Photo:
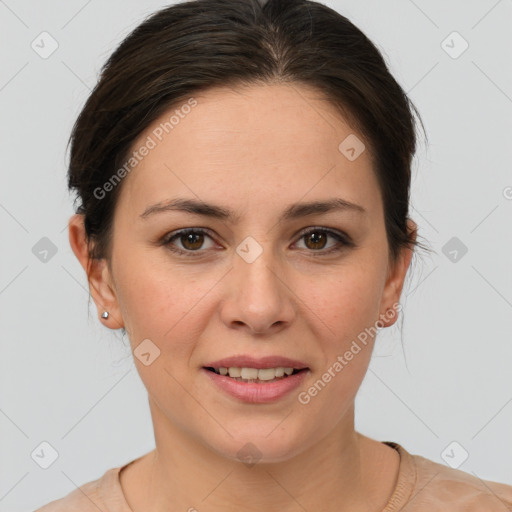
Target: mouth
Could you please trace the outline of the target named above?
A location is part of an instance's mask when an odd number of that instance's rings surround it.
[[[310,369],[306,367],[302,368],[285,367],[263,368],[239,367],[208,367],[203,367],[203,368],[218,375],[229,377],[235,381],[249,383],[258,383],[262,384],[274,382],[286,379],[293,375],[300,373],[306,372]]]
[[[302,365],[302,363],[283,358],[270,358],[257,360],[237,357],[211,363],[201,368],[202,373],[209,378],[209,382],[213,384],[215,389],[219,390],[240,402],[248,404],[262,404],[276,402],[289,396],[307,379],[311,369]],[[286,364],[286,366],[279,366],[279,364]],[[233,366],[237,363],[241,366]]]

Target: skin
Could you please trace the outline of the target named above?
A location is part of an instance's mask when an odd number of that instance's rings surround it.
[[[134,512],[158,512],[196,508],[201,511],[242,510],[318,511],[361,511],[382,511],[393,491],[399,469],[399,455],[394,449],[354,431],[354,401],[369,364],[375,339],[370,337],[366,346],[305,406],[297,400],[298,393],[311,387],[363,331],[384,318],[399,299],[413,250],[404,248],[395,262],[389,260],[382,199],[368,147],[355,161],[349,161],[337,148],[348,135],[356,133],[327,101],[311,88],[294,84],[211,89],[195,97],[198,103],[124,179],[114,218],[111,260],[89,261],[82,217],[74,214],[69,223],[70,245],[85,270],[90,262],[89,285],[100,316],[105,309],[111,314],[103,323],[111,329],[126,328],[133,351],[146,338],[160,349],[160,356],[147,366],[134,356],[136,368],[147,390],[157,447],[121,472],[120,482],[127,501]],[[199,370],[208,362],[236,354],[288,356],[305,362],[311,369],[301,387],[272,404],[251,404],[232,398],[215,387]],[[147,206],[176,197],[199,199],[234,210],[241,218],[236,223],[175,211],[139,218]],[[278,217],[290,203],[329,199],[337,197],[362,205],[367,214],[344,211],[317,214],[278,223]],[[157,242],[178,229],[194,227],[210,230],[197,242],[176,238],[172,246],[190,251],[182,256]],[[302,229],[320,227],[348,234],[355,246],[344,246],[331,236],[323,242],[299,235]],[[250,264],[236,253],[236,248],[248,235],[254,238],[264,252]],[[249,441],[258,448],[262,458],[253,466],[245,465],[236,454]],[[138,148],[161,122],[169,119],[168,112],[143,132],[132,148]],[[314,256],[336,246],[341,249],[326,256]],[[417,226],[409,220],[409,228],[415,232]],[[395,323],[396,315],[383,325]]]

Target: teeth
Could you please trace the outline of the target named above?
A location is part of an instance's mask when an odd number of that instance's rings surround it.
[[[226,369],[227,373],[230,377],[236,377],[234,378],[241,377],[241,368],[233,367],[231,367]]]
[[[260,369],[243,367],[245,368],[235,367],[221,367],[215,370],[216,373],[226,376],[227,375],[232,378],[241,378],[245,380],[256,380],[269,381],[275,378],[281,378],[285,375],[288,376],[292,374],[294,370],[293,368],[287,368],[281,367]]]
[[[240,377],[243,379],[257,379],[259,374],[259,370],[254,368],[241,368],[240,373]],[[230,370],[230,377],[231,375],[231,367]]]
[[[261,369],[257,370],[257,378],[260,380],[266,381],[274,379],[276,376],[275,372],[276,373],[274,368],[270,368],[266,369]],[[243,376],[243,370],[242,372],[242,378]]]

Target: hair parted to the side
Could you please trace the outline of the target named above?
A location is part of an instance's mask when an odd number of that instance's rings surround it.
[[[122,182],[100,198],[96,193],[123,164],[138,136],[154,121],[169,109],[199,92],[215,86],[239,86],[274,83],[311,86],[336,107],[354,130],[361,134],[370,153],[382,195],[390,259],[394,261],[403,247],[422,246],[407,228],[412,159],[416,150],[415,113],[421,121],[419,113],[390,72],[376,46],[344,16],[320,3],[308,0],[191,0],[172,5],[149,16],[124,39],[102,68],[99,80],[84,106],[74,126],[70,139],[70,160],[68,172],[68,187],[76,193],[76,212],[83,214],[92,259],[104,258],[110,260],[113,215]]]

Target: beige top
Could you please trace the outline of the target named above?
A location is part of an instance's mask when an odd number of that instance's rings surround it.
[[[434,512],[447,510],[448,504],[450,512],[506,512],[512,510],[512,486],[496,482],[484,481],[473,475],[435,462],[418,455],[412,455],[396,442],[383,442],[397,450],[401,456],[397,483],[390,499],[382,512]],[[108,470],[101,478],[83,485],[62,498],[52,502],[34,512],[89,512],[132,512],[125,499],[119,479],[119,472],[137,459],[125,465]]]

